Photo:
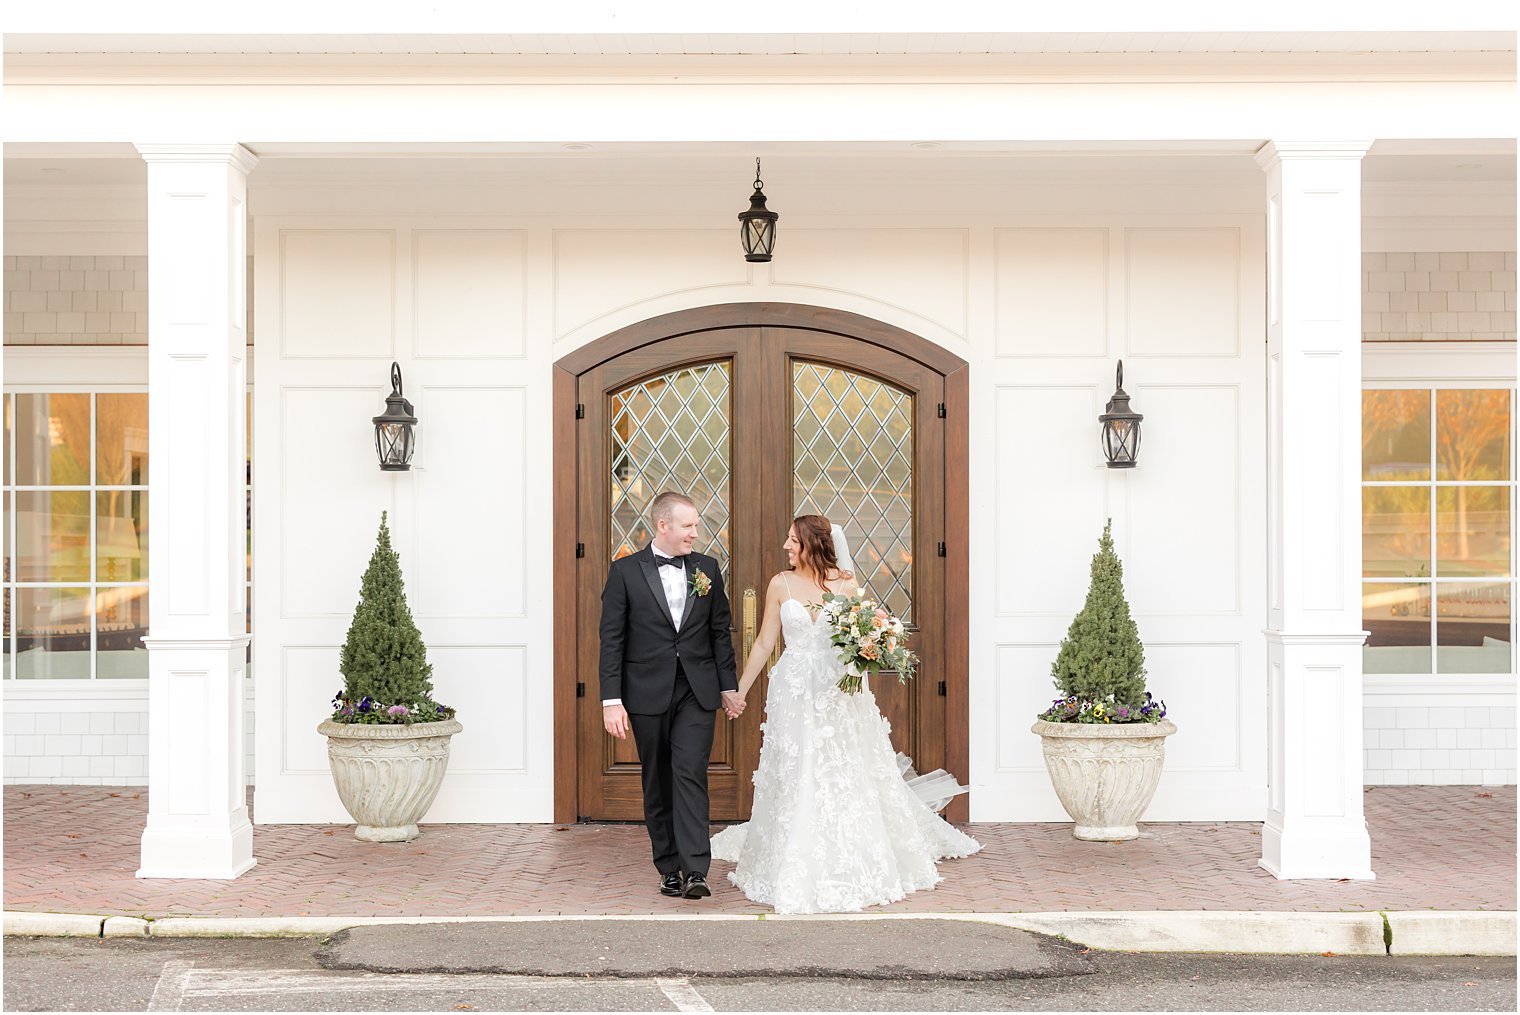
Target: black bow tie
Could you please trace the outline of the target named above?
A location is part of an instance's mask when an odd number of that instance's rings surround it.
[[[685,563],[687,558],[685,556],[675,557],[663,557],[656,554],[656,560],[659,566],[670,566],[685,569]]]

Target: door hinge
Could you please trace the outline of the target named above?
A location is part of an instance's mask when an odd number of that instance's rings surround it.
[[[577,559],[584,558],[585,556],[585,544],[577,541],[576,546],[575,555]]]
[[[946,543],[942,541],[937,544],[937,556],[942,557],[946,557],[947,555]]]
[[[946,681],[942,680],[938,682],[938,695],[942,697],[946,696],[947,690]]]
[[[582,403],[577,403],[575,414],[575,418],[578,420],[585,418],[585,405]]]
[[[946,418],[946,406],[944,402],[940,402],[938,405],[937,414],[939,418]]]
[[[577,682],[576,687],[576,694],[577,698],[583,698],[585,695],[585,682]]]

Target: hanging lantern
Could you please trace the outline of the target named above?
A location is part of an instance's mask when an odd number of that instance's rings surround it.
[[[1116,372],[1116,390],[1108,402],[1104,413],[1099,416],[1102,445],[1109,468],[1134,468],[1137,461],[1142,415],[1131,411],[1128,396],[1123,389],[1123,367],[1120,359]]]
[[[774,247],[776,226],[778,214],[766,209],[766,198],[763,193],[760,172],[760,159],[757,158],[754,188],[749,209],[738,215],[741,225],[741,240],[744,248],[746,260],[750,262],[770,262]]]
[[[387,408],[384,414],[373,418],[376,446],[381,469],[385,471],[407,471],[415,448],[414,429],[417,422],[412,405],[402,394],[402,375],[398,363],[393,362],[391,373],[392,392],[386,399]]]

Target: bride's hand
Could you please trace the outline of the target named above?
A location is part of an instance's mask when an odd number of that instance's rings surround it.
[[[745,696],[736,690],[731,691],[722,691],[721,696],[724,710],[731,720],[739,717],[745,709]]]

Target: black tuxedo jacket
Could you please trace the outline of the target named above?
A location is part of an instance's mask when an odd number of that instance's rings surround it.
[[[602,699],[620,698],[629,714],[663,714],[669,709],[674,691],[678,659],[698,703],[713,712],[721,705],[720,691],[737,689],[735,658],[730,630],[731,614],[717,560],[695,551],[688,556],[686,572],[688,585],[684,614],[679,627],[673,622],[651,546],[612,562],[602,599],[599,678]],[[698,597],[689,585],[694,569],[699,567],[713,584],[709,594]]]

